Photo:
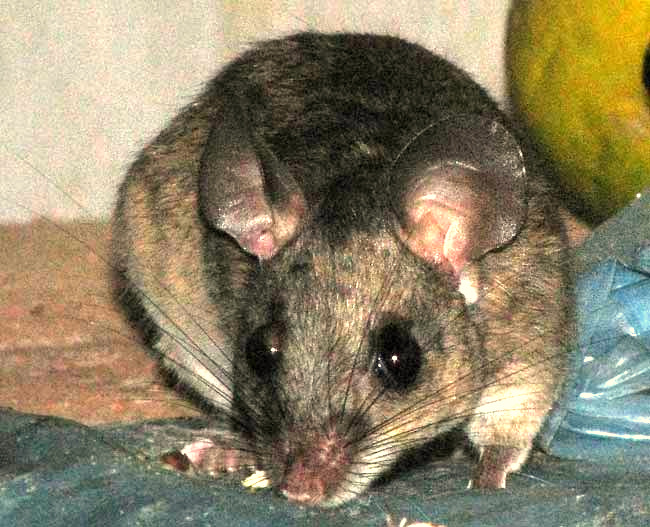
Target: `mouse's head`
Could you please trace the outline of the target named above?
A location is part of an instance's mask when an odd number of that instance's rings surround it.
[[[201,186],[202,211],[212,225],[230,235],[242,249],[260,259],[249,281],[250,300],[242,321],[233,367],[236,417],[262,467],[290,499],[320,506],[336,505],[360,493],[402,453],[445,430],[469,415],[479,396],[488,368],[482,363],[481,341],[467,314],[466,300],[459,290],[463,268],[471,260],[511,242],[525,221],[524,172],[519,146],[501,124],[476,116],[454,116],[434,124],[413,137],[391,166],[376,171],[335,178],[318,203],[307,205],[300,187],[270,151],[249,140],[234,123],[229,132],[213,132],[203,163]],[[222,173],[232,176],[225,182]]]
[[[399,454],[446,429],[464,416],[474,404],[485,369],[474,371],[480,346],[476,330],[465,315],[464,297],[455,289],[453,278],[414,256],[393,233],[387,232],[371,234],[357,232],[335,244],[319,236],[303,239],[259,268],[255,288],[258,305],[250,311],[235,362],[237,403],[253,448],[270,477],[290,499],[317,505],[336,505],[363,491],[374,478],[388,469]]]

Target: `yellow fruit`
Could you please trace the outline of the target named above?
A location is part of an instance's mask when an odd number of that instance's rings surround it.
[[[650,184],[650,0],[627,0],[616,2],[597,0],[574,2],[559,0],[521,0],[514,3],[509,28],[507,58],[513,104],[530,127],[535,138],[555,163],[564,187],[578,195],[593,219],[600,220],[610,216]]]

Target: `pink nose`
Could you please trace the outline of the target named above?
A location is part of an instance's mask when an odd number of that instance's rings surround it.
[[[306,448],[302,448],[299,453],[289,460],[284,479],[280,486],[280,490],[289,500],[309,505],[317,505],[321,503],[334,493],[344,480],[346,467],[349,463],[343,443],[339,436],[334,431],[328,434],[320,435],[309,442]]]

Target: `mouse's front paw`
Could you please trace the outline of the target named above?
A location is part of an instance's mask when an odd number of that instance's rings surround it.
[[[527,456],[528,450],[514,447],[495,445],[489,445],[481,448],[480,458],[473,477],[470,481],[468,488],[493,489],[501,489],[506,487],[506,479],[508,474],[519,469]]]
[[[244,468],[251,468],[255,466],[255,460],[246,452],[224,445],[216,443],[210,439],[199,439],[188,444],[181,450],[175,450],[161,455],[162,462],[177,470],[185,472],[193,470],[215,476],[224,472],[234,472]]]

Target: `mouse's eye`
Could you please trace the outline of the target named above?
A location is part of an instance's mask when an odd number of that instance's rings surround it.
[[[422,353],[421,348],[408,329],[402,324],[390,323],[378,330],[374,337],[374,345],[375,357],[373,367],[373,372],[384,384],[387,388],[401,391],[409,388],[415,382],[422,363]]]
[[[281,359],[283,342],[285,333],[283,324],[277,323],[273,323],[262,326],[255,330],[248,340],[245,347],[246,359],[251,369],[260,377],[266,377],[272,374],[276,369]]]

